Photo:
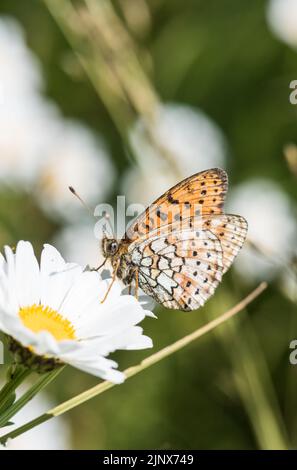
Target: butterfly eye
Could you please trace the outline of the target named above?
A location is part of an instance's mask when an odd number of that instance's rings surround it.
[[[119,246],[117,240],[114,239],[110,240],[104,237],[102,246],[103,252],[106,258],[107,257],[112,256],[116,254],[118,250]]]
[[[109,246],[109,250],[110,254],[115,254],[117,252],[118,248],[118,243],[115,241],[111,241],[113,242],[110,242]]]

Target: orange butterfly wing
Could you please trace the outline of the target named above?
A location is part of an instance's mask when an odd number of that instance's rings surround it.
[[[153,231],[160,229],[175,222],[208,214],[213,215],[222,213],[225,197],[228,187],[228,178],[227,173],[223,170],[216,168],[198,173],[182,181],[170,189],[153,203],[141,214],[131,224],[126,233],[126,238],[133,241],[149,234]]]

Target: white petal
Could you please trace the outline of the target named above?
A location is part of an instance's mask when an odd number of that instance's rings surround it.
[[[11,304],[12,302],[14,306],[18,311],[19,307],[19,306],[17,294],[16,283],[15,260],[15,256],[10,247],[6,246],[5,245],[4,249],[6,261],[6,268],[5,268],[7,279],[7,289],[10,301]]]
[[[5,273],[6,275],[6,261],[2,253],[0,253],[0,271],[1,273]]]
[[[147,336],[142,334],[144,330],[140,327],[136,326],[132,331],[127,332],[126,336],[122,338],[122,346],[119,345],[119,349],[134,350],[139,350],[143,349],[152,348],[153,347],[153,343],[151,338]]]
[[[97,359],[86,358],[86,361],[70,360],[66,361],[71,365],[83,371],[117,384],[124,382],[125,378],[123,373],[113,369],[115,365],[114,361],[110,361],[110,360],[102,357],[98,357]]]
[[[32,243],[21,241],[17,245],[15,257],[15,287],[19,305],[22,306],[29,306],[39,302],[40,298],[40,283],[39,266],[31,244]]]
[[[2,272],[0,272],[0,308],[1,306],[4,311],[10,310],[9,305],[10,307],[9,289],[9,282],[7,276]],[[16,302],[15,305],[16,307]]]
[[[159,318],[150,310],[145,310],[145,315],[148,317],[156,319]]]
[[[64,351],[70,352],[80,348],[79,342],[73,341],[58,341],[54,338],[52,334],[46,331],[42,331],[35,335],[34,341],[32,345],[36,353],[40,355],[45,355],[55,357],[60,359]]]
[[[60,357],[61,353],[73,351],[76,349],[83,348],[78,342],[72,341],[64,341],[58,342],[48,331],[43,331],[36,333],[25,327],[18,316],[12,316],[0,310],[0,330],[11,336],[25,347],[31,346],[38,355],[48,355]]]
[[[87,339],[81,341],[81,345],[82,343],[91,355],[95,353],[105,356],[115,351],[120,349],[125,350],[133,350],[150,348],[153,346],[152,339],[142,334],[144,330],[138,326],[135,326],[118,332],[112,336],[99,337],[91,337]]]
[[[145,316],[145,312],[135,298],[131,296],[122,296],[118,298],[117,302],[112,302],[108,305],[107,303],[102,305],[100,311],[98,308],[98,313],[95,311],[91,313],[89,321],[82,323],[81,327],[76,331],[79,336],[101,335],[113,335],[119,331],[122,331],[140,322]]]
[[[44,245],[41,257],[41,264],[40,268],[41,274],[41,303],[50,307],[55,310],[59,311],[60,307],[73,284],[82,272],[82,267],[75,264],[67,264],[57,250],[50,245]]]
[[[58,357],[60,356],[60,347],[59,343],[53,336],[53,335],[46,331],[41,331],[36,335],[35,340],[33,344],[34,350],[36,354],[43,355]]]
[[[15,316],[5,313],[7,312],[1,312],[1,330],[5,333],[11,336],[23,345],[27,346],[31,345],[34,340],[37,335],[30,330],[24,327],[24,326],[20,319],[16,314]]]
[[[140,289],[139,288],[138,296],[138,300],[145,312],[145,316],[147,316],[153,318],[157,318],[157,316],[151,311],[155,308],[156,304],[155,300],[151,297],[147,295]]]
[[[98,292],[100,278],[97,272],[83,272],[76,280],[71,289],[70,289],[61,306],[59,312],[71,321],[75,327],[81,321],[86,324],[89,323],[90,318],[89,314],[91,309],[93,309],[93,304],[96,303],[100,310],[100,298]]]
[[[9,323],[5,321],[7,316],[5,312],[1,306],[0,311],[0,331],[4,333],[9,334],[9,326],[6,324]]]

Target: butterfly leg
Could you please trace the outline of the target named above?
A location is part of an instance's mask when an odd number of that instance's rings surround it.
[[[101,301],[101,304],[103,304],[108,296],[109,293],[116,279],[117,271],[119,265],[119,261],[113,272],[112,280],[108,288],[106,293],[105,293],[104,297]]]
[[[93,271],[98,272],[105,264],[107,260],[107,258],[104,258],[106,259],[102,262],[101,266],[100,264],[97,268],[90,268],[90,271],[93,272]]]
[[[133,274],[129,276],[128,281],[129,279],[128,290],[128,295],[131,295],[132,293],[132,284],[134,279],[135,279],[135,290],[134,295],[137,300],[138,300],[139,279],[138,269],[134,269],[136,270],[133,270]],[[135,277],[134,278],[134,273],[135,273]]]

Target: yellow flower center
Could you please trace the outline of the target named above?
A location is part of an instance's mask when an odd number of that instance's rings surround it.
[[[52,334],[55,339],[59,341],[66,340],[75,340],[76,337],[74,328],[70,321],[54,310],[46,306],[33,304],[32,306],[22,307],[20,308],[19,313],[20,318],[24,325],[26,327],[35,333],[46,331]]]

